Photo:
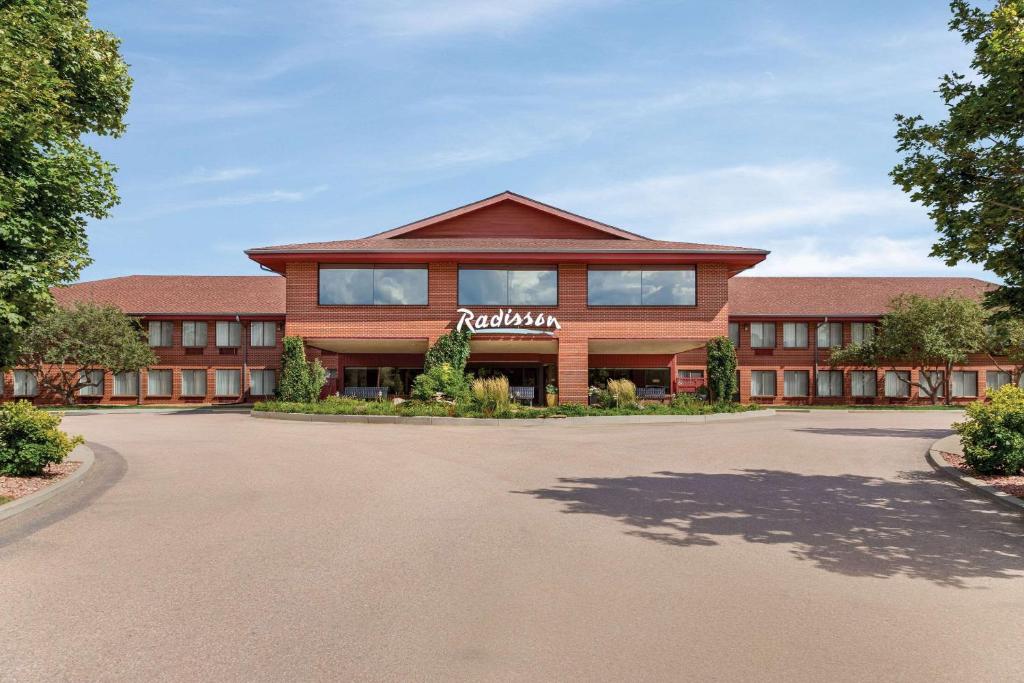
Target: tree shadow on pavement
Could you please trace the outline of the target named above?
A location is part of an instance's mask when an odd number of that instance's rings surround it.
[[[965,580],[975,578],[1019,578],[1024,575],[1024,524],[1016,514],[995,509],[988,503],[958,496],[950,502],[951,485],[927,475],[909,475],[902,482],[857,475],[804,475],[786,471],[748,469],[727,473],[656,472],[651,475],[614,478],[562,478],[556,487],[516,492],[562,503],[564,513],[601,515],[617,519],[629,528],[628,534],[680,548],[718,545],[718,538],[738,537],[748,542],[788,546],[792,555],[821,569],[850,576],[885,578],[897,576],[928,580],[942,585],[966,588]]]

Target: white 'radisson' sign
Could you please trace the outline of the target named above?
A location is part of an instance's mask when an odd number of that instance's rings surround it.
[[[474,333],[484,332],[493,333],[528,334],[552,334],[551,329],[560,330],[560,324],[555,316],[530,311],[523,314],[499,308],[497,313],[489,315],[485,314],[475,315],[471,309],[465,308],[460,308],[456,310],[460,315],[456,329],[460,331],[465,328]]]

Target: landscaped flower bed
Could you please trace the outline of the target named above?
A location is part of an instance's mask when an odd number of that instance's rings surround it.
[[[986,484],[1011,495],[1024,499],[1024,475],[986,475],[980,474],[967,464],[963,455],[955,453],[941,452],[943,459],[950,465],[967,475],[982,481]]]

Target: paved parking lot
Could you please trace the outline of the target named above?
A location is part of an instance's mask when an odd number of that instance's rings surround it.
[[[0,525],[0,679],[305,680],[707,680],[1020,680],[1024,631],[1024,522],[933,475],[921,456],[932,441],[948,433],[950,413],[848,413],[822,412],[727,424],[471,428],[299,423],[254,420],[242,414],[121,414],[68,416],[64,425],[90,439],[98,461],[80,489]]]

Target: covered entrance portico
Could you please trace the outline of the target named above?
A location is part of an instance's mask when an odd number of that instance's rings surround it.
[[[532,335],[476,333],[470,341],[471,352],[466,371],[478,378],[502,376],[507,378],[515,398],[521,402],[537,405],[543,402],[546,384],[557,384],[557,363],[558,341],[552,336],[544,334]]]

